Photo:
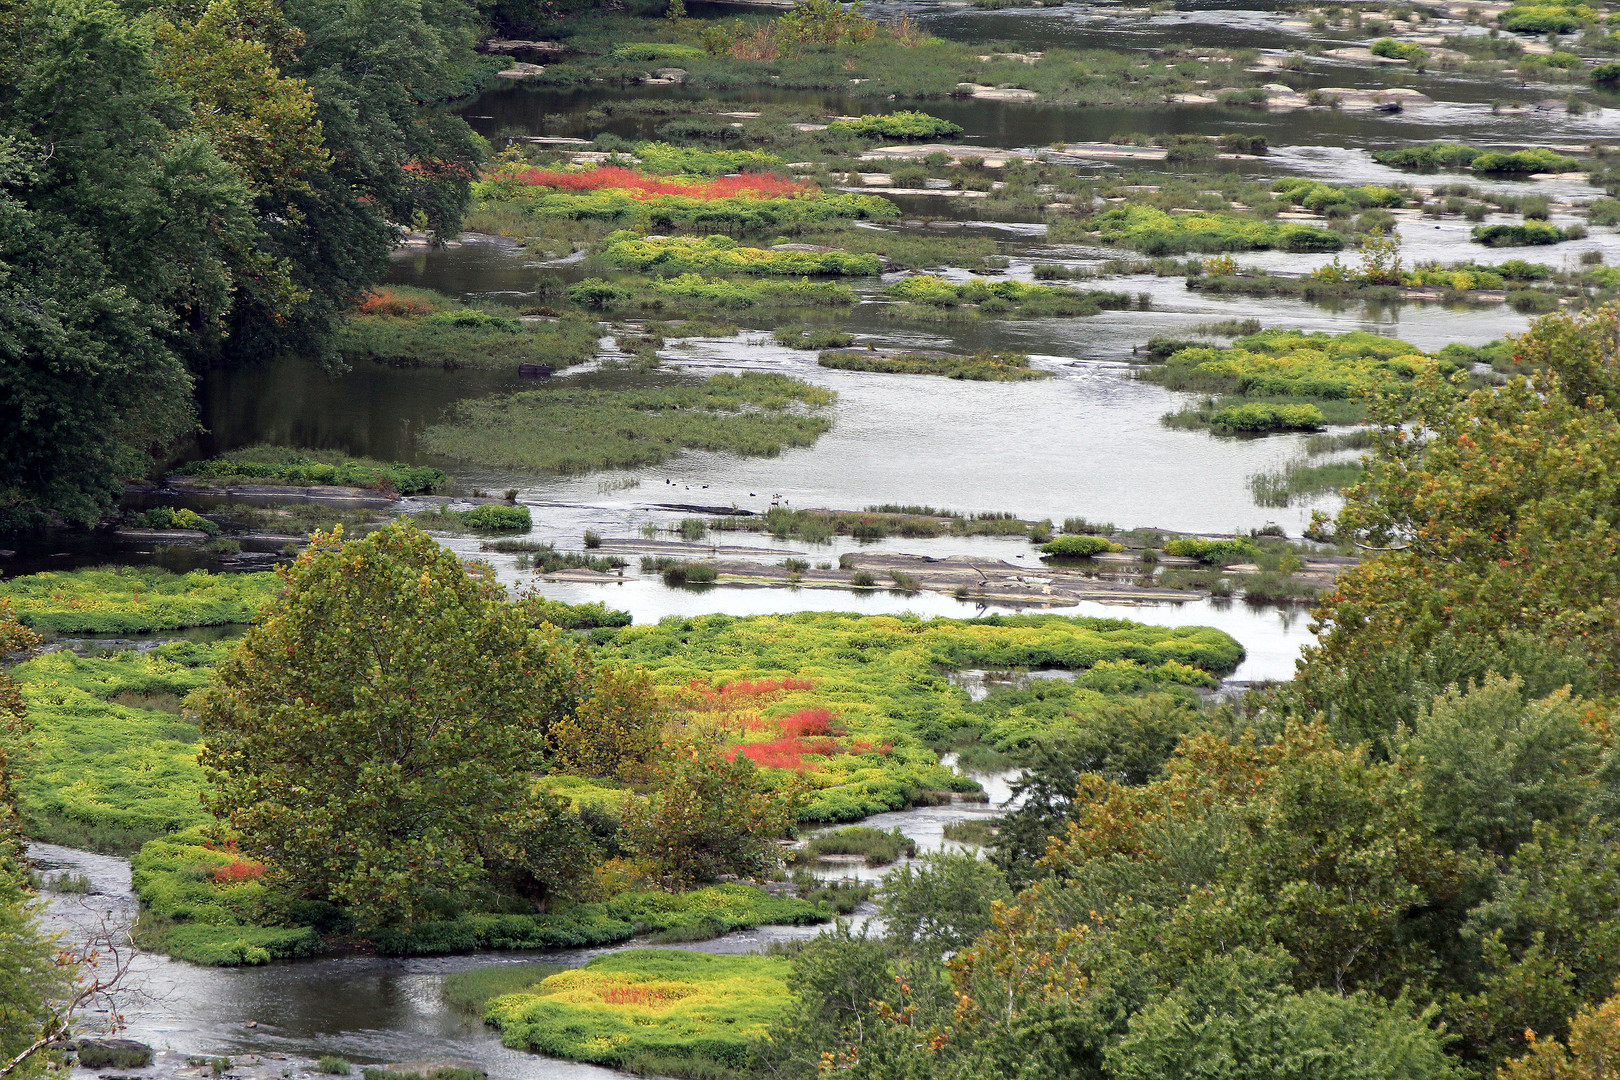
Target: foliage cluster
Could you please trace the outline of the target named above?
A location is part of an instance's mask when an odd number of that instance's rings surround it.
[[[896,139],[926,139],[955,136],[964,130],[960,125],[915,110],[906,110],[880,115],[867,114],[852,120],[834,120],[829,126],[829,132],[867,138]]]
[[[1040,549],[1043,555],[1073,558],[1087,558],[1101,553],[1122,551],[1124,547],[1103,537],[1087,535],[1062,535],[1043,544]]]
[[[1170,354],[1162,368],[1149,369],[1152,378],[1174,389],[1211,391],[1255,396],[1290,395],[1322,399],[1342,399],[1407,383],[1423,372],[1451,369],[1449,364],[1429,358],[1405,342],[1361,331],[1335,335],[1321,332],[1266,331],[1236,339],[1230,348],[1190,347]]]

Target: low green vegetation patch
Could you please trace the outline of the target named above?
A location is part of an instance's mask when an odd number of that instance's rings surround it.
[[[217,524],[187,508],[177,508],[170,506],[157,506],[129,515],[126,521],[127,525],[137,528],[165,530],[189,530],[200,531],[210,536],[217,536],[222,531]]]
[[[487,503],[465,510],[456,510],[440,505],[414,515],[416,521],[425,528],[453,531],[492,532],[528,532],[532,527],[532,516],[528,506]]]
[[[953,136],[961,133],[963,129],[960,125],[917,111],[899,111],[893,113],[878,115],[868,114],[852,120],[833,120],[828,129],[831,133],[868,138],[899,139],[917,140]]]
[[[790,968],[786,958],[751,955],[723,956],[672,950],[637,949],[600,957],[579,968],[549,976],[529,990],[492,1000],[484,1017],[500,1029],[505,1045],[558,1057],[615,1067],[630,1067],[665,1062],[679,1062],[682,1075],[695,1075],[691,1067],[702,1064],[741,1070],[751,1063],[751,1045],[792,1001],[786,982]]]
[[[974,304],[980,313],[1033,317],[1044,316],[1090,316],[1108,308],[1128,308],[1133,299],[1125,294],[1094,290],[1081,291],[1063,287],[1028,283],[1010,279],[972,278],[965,282],[953,282],[937,275],[912,274],[888,286],[887,293],[897,299],[917,304],[943,308]]]
[[[795,854],[798,861],[814,860],[831,855],[863,857],[866,865],[874,867],[890,865],[901,857],[915,857],[917,850],[916,842],[904,836],[898,828],[887,830],[857,825],[835,830],[812,837],[797,849]]]
[[[1209,539],[1182,537],[1167,542],[1163,549],[1166,555],[1193,558],[1205,563],[1220,564],[1250,561],[1262,557],[1263,551],[1252,542],[1244,539]]]
[[[271,573],[217,575],[199,571],[179,576],[163,569],[119,566],[67,572],[45,572],[0,581],[0,598],[10,599],[21,622],[42,633],[140,634],[186,628],[249,622],[274,594],[278,583]]]
[[[721,149],[695,145],[676,145],[661,141],[643,141],[635,143],[631,151],[638,161],[638,168],[646,172],[676,176],[713,177],[744,171],[761,172],[776,169],[783,164],[782,158],[774,153],[755,149]]]
[[[335,344],[343,358],[351,363],[372,361],[394,367],[513,368],[525,363],[560,369],[593,358],[600,337],[595,323],[575,318],[552,321],[523,321],[511,312],[494,313],[462,307],[427,311],[369,301],[340,325]],[[384,296],[406,291],[390,290]]]
[[[795,280],[744,280],[689,273],[657,281],[653,287],[661,296],[723,309],[743,309],[755,307],[786,306],[836,307],[853,305],[859,298],[848,286],[838,282],[803,278]]]
[[[266,482],[303,486],[335,485],[382,489],[404,495],[428,493],[443,487],[448,481],[447,475],[437,468],[351,457],[330,451],[262,445],[257,445],[230,452],[215,458],[185,463],[173,470],[179,475],[229,482]]]
[[[480,210],[510,212],[518,221],[591,223],[601,227],[656,230],[699,229],[741,233],[767,230],[790,231],[817,224],[851,220],[889,220],[899,217],[899,210],[886,199],[872,195],[820,191],[768,197],[727,196],[719,197],[671,193],[646,196],[624,189],[606,187],[583,191],[562,190],[499,179],[485,179],[471,185]]]
[[[1254,474],[1247,482],[1256,504],[1268,507],[1286,507],[1327,494],[1334,494],[1362,479],[1364,469],[1359,461],[1333,462],[1312,465],[1307,460],[1287,463],[1282,469]]]
[[[606,237],[596,253],[607,264],[622,268],[674,274],[719,272],[794,276],[811,275],[871,276],[880,273],[883,264],[876,255],[829,251],[776,250],[742,246],[729,236],[646,236],[621,230]]]
[[[847,535],[859,540],[879,540],[890,536],[921,537],[986,535],[1028,537],[1034,535],[1042,523],[1026,521],[1006,512],[965,514],[928,507],[883,505],[869,507],[862,511],[792,510],[785,507],[772,507],[763,514],[712,519],[706,523],[706,528],[724,531],[766,532],[780,539],[794,538],[814,543],[826,543],[835,535]]]
[[[131,853],[147,840],[201,823],[207,816],[199,801],[205,783],[196,761],[201,738],[196,722],[182,714],[181,700],[208,683],[225,646],[181,641],[146,650],[126,650],[102,656],[80,656],[66,649],[45,653],[11,669],[26,702],[33,727],[21,756],[18,806],[28,835],[45,841],[118,853]]]
[[[1430,58],[1430,52],[1415,43],[1397,41],[1391,38],[1385,37],[1375,41],[1368,47],[1372,54],[1376,56],[1402,60],[1415,64],[1422,64]]]
[[[1326,212],[1330,207],[1341,206],[1355,209],[1403,207],[1407,200],[1406,195],[1395,189],[1378,185],[1345,186],[1326,183],[1302,177],[1286,177],[1273,182],[1272,190],[1280,201],[1316,212]]]
[[[1216,410],[1209,419],[1209,427],[1216,432],[1259,434],[1292,431],[1312,431],[1321,429],[1325,423],[1324,413],[1317,405],[1309,403],[1246,402],[1240,405],[1230,406]]]
[[[1335,335],[1326,332],[1265,331],[1236,339],[1230,347],[1187,347],[1169,354],[1163,365],[1147,369],[1147,376],[1173,389],[1203,391],[1259,397],[1290,396],[1330,400],[1348,398],[1409,380],[1425,370],[1452,370],[1455,365],[1433,359],[1406,342],[1361,331]],[[1297,419],[1310,419],[1313,427],[1321,420],[1300,415]]]
[[[1301,224],[1285,223],[1216,212],[1172,214],[1151,205],[1127,204],[1101,212],[1090,220],[1103,242],[1129,247],[1148,255],[1171,255],[1189,252],[1215,252],[1275,249],[1296,252],[1319,252],[1342,250],[1345,239],[1334,231]]]
[[[1471,240],[1489,247],[1535,246],[1555,244],[1571,239],[1577,239],[1585,235],[1584,231],[1567,230],[1549,222],[1531,219],[1518,224],[1493,224],[1474,227],[1471,231]]]
[[[1023,381],[1051,377],[1051,372],[1031,367],[1028,356],[1020,353],[1000,353],[986,351],[967,356],[938,353],[836,349],[822,352],[817,359],[820,366],[846,370],[900,374],[933,375],[962,380],[987,381]]]
[[[1089,558],[1098,554],[1124,551],[1123,546],[1113,542],[1104,537],[1089,535],[1061,535],[1042,545],[1040,549],[1043,554],[1048,556],[1070,558]]]
[[[1468,169],[1481,173],[1524,174],[1547,172],[1569,172],[1579,168],[1579,162],[1574,158],[1547,148],[1530,148],[1515,150],[1487,150],[1467,144],[1445,141],[1439,141],[1423,146],[1409,146],[1373,152],[1372,157],[1379,163],[1396,167],[1431,170],[1443,168]]]
[[[425,430],[420,444],[431,453],[480,464],[567,473],[653,464],[689,448],[752,456],[773,456],[785,447],[810,445],[831,426],[821,411],[834,400],[831,392],[777,373],[718,374],[700,382],[625,389],[548,388],[458,403],[448,420]]]
[[[482,1016],[489,1002],[499,997],[531,990],[549,976],[569,969],[567,965],[537,961],[490,965],[447,975],[440,983],[441,994],[446,1002],[459,1011]]]
[[[1513,5],[1498,16],[1499,28],[1512,32],[1533,34],[1572,33],[1587,23],[1595,22],[1599,17],[1595,10],[1583,3],[1529,3]]]

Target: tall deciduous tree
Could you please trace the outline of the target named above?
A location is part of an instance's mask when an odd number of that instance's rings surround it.
[[[222,665],[201,709],[206,748],[201,759],[215,785],[208,805],[229,827],[244,852],[267,863],[267,878],[298,893],[347,905],[363,926],[399,922],[450,909],[493,872],[533,856],[522,849],[548,833],[557,807],[534,793],[534,777],[546,764],[548,730],[582,697],[580,659],[552,628],[533,629],[497,583],[470,573],[458,558],[407,523],[396,523],[358,541],[343,542],[340,533],[318,535],[294,564],[282,571],[287,591]]]
[[[1429,379],[1406,398],[1381,401],[1377,439],[1364,482],[1350,490],[1337,529],[1370,549],[1361,564],[1344,574],[1320,611],[1321,644],[1307,652],[1301,683],[1312,706],[1347,716],[1351,734],[1384,737],[1426,695],[1401,693],[1401,669],[1419,670],[1421,658],[1437,650],[1477,656],[1501,675],[1524,674],[1532,694],[1550,691],[1539,675],[1580,666],[1569,661],[1590,657],[1601,684],[1613,687],[1620,664],[1620,357],[1620,306],[1610,305],[1588,313],[1546,315],[1516,342],[1514,358],[1526,371],[1503,386],[1465,393],[1439,379]],[[1356,711],[1353,704],[1367,697],[1365,684],[1388,685],[1378,699],[1389,707]],[[1477,679],[1479,664],[1464,664],[1460,674]]]

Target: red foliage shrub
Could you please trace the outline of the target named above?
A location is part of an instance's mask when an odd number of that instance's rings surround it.
[[[638,198],[650,198],[662,195],[680,195],[705,200],[724,198],[759,198],[790,197],[808,190],[809,185],[768,174],[742,174],[720,177],[710,181],[684,182],[648,176],[620,166],[603,166],[583,171],[565,171],[530,169],[519,174],[517,180],[526,184],[577,192],[608,188],[626,191]]]
[[[828,708],[807,708],[778,719],[778,725],[783,735],[790,737],[838,735],[843,733],[841,729],[835,729],[833,725],[834,713]]]
[[[237,858],[232,863],[216,868],[212,874],[213,883],[220,885],[232,885],[251,880],[263,879],[265,868],[262,863],[252,862]]]
[[[368,292],[358,306],[359,313],[367,315],[402,316],[418,316],[428,314],[431,309],[428,305],[419,301],[407,299],[389,290],[381,290]]]

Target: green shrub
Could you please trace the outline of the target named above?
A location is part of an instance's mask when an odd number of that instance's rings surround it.
[[[639,160],[639,169],[647,172],[668,175],[711,177],[743,171],[765,171],[781,165],[784,161],[778,155],[758,150],[712,149],[699,146],[678,146],[665,142],[643,141],[635,144],[632,151]]]
[[[1537,34],[1558,33],[1571,33],[1581,28],[1583,24],[1597,20],[1598,15],[1592,8],[1580,3],[1553,3],[1533,4],[1516,4],[1499,14],[1498,21],[1500,28],[1511,32]]]
[[[1251,402],[1216,411],[1209,422],[1212,429],[1236,432],[1258,433],[1288,431],[1317,431],[1325,424],[1321,409],[1311,403],[1283,404]]]
[[[491,503],[477,506],[469,510],[458,511],[439,506],[415,515],[415,520],[427,528],[481,532],[528,532],[532,527],[532,517],[528,506]]]
[[[1438,141],[1425,146],[1408,146],[1395,149],[1373,151],[1372,156],[1378,163],[1396,167],[1427,169],[1442,168],[1467,168],[1483,151],[1476,147],[1454,142]]]
[[[1473,171],[1483,173],[1507,173],[1516,174],[1569,172],[1579,168],[1579,163],[1576,159],[1545,148],[1532,148],[1515,151],[1485,151],[1475,157],[1472,163]]]
[[[569,300],[588,308],[599,309],[607,308],[630,299],[634,294],[628,289],[601,278],[585,278],[569,287]]]
[[[1598,63],[1588,71],[1588,77],[1592,84],[1607,89],[1612,89],[1620,85],[1620,62],[1612,62]]]
[[[1476,227],[1471,230],[1471,237],[1474,241],[1490,247],[1525,246],[1555,244],[1570,238],[1564,229],[1545,221],[1528,220],[1520,224],[1496,224]]]
[[[1413,43],[1399,42],[1391,38],[1386,37],[1377,40],[1370,45],[1370,50],[1374,56],[1378,56],[1403,60],[1416,64],[1420,64],[1428,60],[1430,55],[1427,50]]]
[[[853,120],[834,120],[829,125],[829,132],[867,138],[913,139],[917,140],[958,135],[964,130],[960,125],[917,111],[899,111],[882,115],[865,115]]]
[[[1166,555],[1193,558],[1205,563],[1222,564],[1254,560],[1264,553],[1250,541],[1239,539],[1212,540],[1184,537],[1167,542],[1163,549]]]
[[[1103,537],[1086,535],[1061,535],[1043,544],[1040,549],[1043,554],[1052,556],[1085,558],[1106,552],[1118,552],[1123,550],[1122,546]]]
[[[148,509],[131,517],[130,524],[136,527],[163,530],[190,530],[201,531],[210,536],[219,536],[222,530],[213,522],[189,509],[164,506]]]

